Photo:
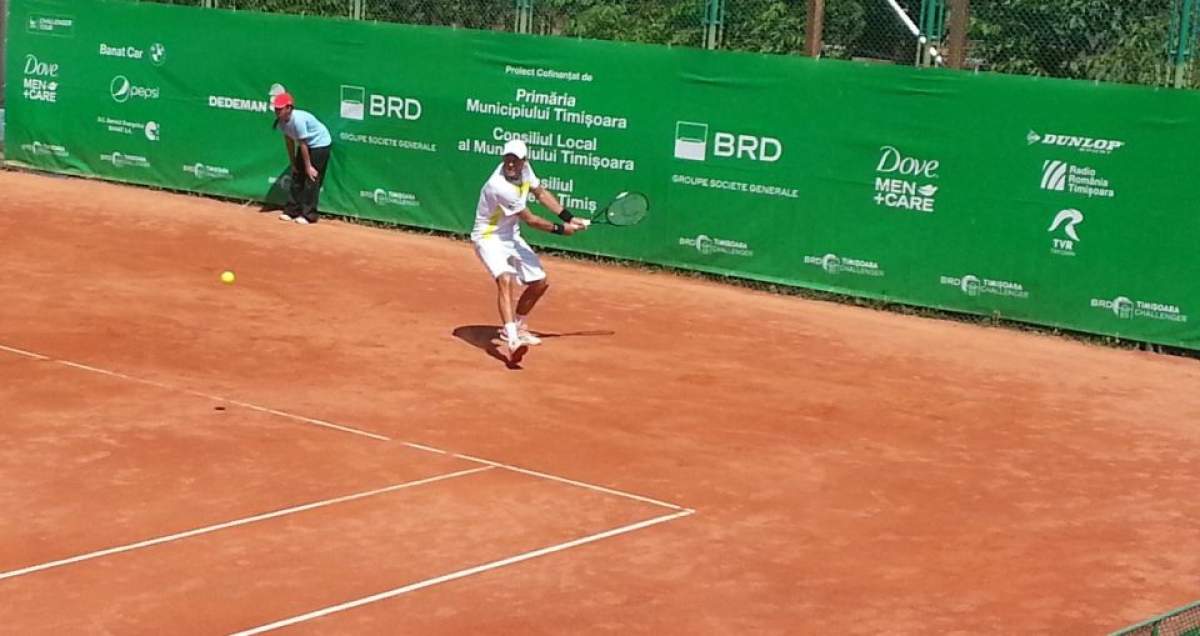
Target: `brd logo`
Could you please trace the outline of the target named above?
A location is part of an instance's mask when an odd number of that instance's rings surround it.
[[[1135,304],[1129,297],[1119,296],[1112,300],[1104,299],[1092,299],[1090,303],[1091,307],[1110,310],[1119,318],[1125,320],[1132,319],[1134,312]]]
[[[821,266],[826,272],[837,275],[841,270],[841,259],[833,254],[826,254],[821,260]]]
[[[777,138],[719,131],[712,134],[712,153],[714,157],[728,158],[764,162],[776,162],[781,158],[783,150],[782,143]],[[674,157],[681,159],[699,161],[707,160],[710,132],[708,124],[694,122],[678,121],[676,127]]]
[[[423,111],[422,103],[418,99],[376,94],[368,94],[364,86],[341,85],[340,116],[344,119],[363,121],[368,114],[373,117],[384,117],[405,120],[417,120],[421,118]]]

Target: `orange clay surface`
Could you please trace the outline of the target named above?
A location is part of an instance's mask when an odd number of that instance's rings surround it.
[[[278,633],[363,634],[1098,634],[1200,598],[1200,368],[1194,360],[1101,348],[1060,339],[772,295],[690,279],[546,257],[552,286],[531,324],[548,338],[512,370],[491,342],[497,326],[493,286],[466,242],[325,221],[301,228],[247,206],[82,180],[0,171],[0,508],[0,631],[17,634],[226,634],[292,619]],[[236,285],[218,281],[225,269],[237,272]]]

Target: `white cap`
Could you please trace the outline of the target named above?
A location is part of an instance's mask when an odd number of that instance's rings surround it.
[[[513,155],[520,159],[526,159],[528,155],[528,151],[526,143],[522,140],[518,139],[512,139],[505,143],[502,153],[504,155],[512,154]]]

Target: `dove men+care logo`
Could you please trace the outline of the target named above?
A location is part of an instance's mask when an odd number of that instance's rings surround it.
[[[939,188],[936,184],[941,166],[939,160],[916,157],[903,152],[898,148],[891,145],[880,147],[880,156],[876,166],[876,174],[874,182],[874,201],[878,206],[895,209],[923,213],[934,213],[936,205],[936,196]]]
[[[48,103],[57,103],[58,99],[59,79],[60,68],[58,63],[42,59],[32,54],[26,54],[24,62],[24,74],[22,88],[22,94],[25,99],[30,101]]]

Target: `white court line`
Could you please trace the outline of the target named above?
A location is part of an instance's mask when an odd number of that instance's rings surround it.
[[[666,502],[614,489],[410,442],[399,442],[406,446],[426,452],[447,455],[485,466],[409,483],[400,484],[382,489],[306,505],[101,551],[8,572],[0,573],[0,580],[77,562],[150,546],[266,519],[409,487],[498,468],[671,509],[675,512],[562,543],[418,582],[378,594],[240,632],[238,636],[260,633],[408,593],[417,590],[634,531],[694,514],[694,510]],[[39,360],[47,360],[75,368],[223,402],[297,421],[360,435],[383,441],[392,441],[388,438],[364,431],[257,405],[176,387],[90,366],[52,358],[39,354],[0,345],[0,349]]]
[[[455,453],[454,457],[537,477],[612,495],[639,501],[675,510],[691,513],[695,511],[678,505],[614,489],[531,470],[476,457]]]
[[[401,442],[405,445],[417,449],[428,452],[440,454],[451,454],[446,451],[432,447],[415,443],[409,442]]]
[[[491,467],[480,467],[398,484],[378,489],[311,503],[253,516],[120,546],[6,572],[0,573],[0,580],[12,578],[70,564],[143,548],[274,518],[391,492],[399,490],[464,476],[493,469]]]
[[[182,388],[105,369],[61,359],[54,359],[43,355],[1,345],[0,349],[39,360],[46,360],[68,367],[121,379],[162,389],[180,392],[257,411],[322,427],[366,437],[381,441],[392,441],[388,437],[374,433],[317,419],[298,415],[219,396]]]
[[[391,441],[391,438],[381,435],[358,429],[337,424],[323,420],[298,415],[274,409],[236,400],[189,390],[184,391],[200,397],[226,402],[233,405],[298,421],[345,432],[367,437],[381,441]]]
[[[342,431],[382,441],[392,441],[391,438],[365,431],[291,413],[218,396],[171,386],[77,363],[55,359],[38,354],[0,345],[0,349],[39,359],[50,360],[71,367],[103,374],[161,388],[183,392],[200,397],[227,403],[297,421]],[[469,461],[575,486],[594,491],[639,501],[674,510],[694,512],[694,510],[671,503],[598,485],[522,468],[512,465],[448,451],[425,445],[409,442],[400,442],[406,446],[426,452],[452,456]]]
[[[677,519],[694,513],[685,510],[583,537],[461,570],[448,574],[428,579],[376,594],[235,633],[231,636],[250,636],[274,630],[346,610],[395,597],[414,591],[539,557]]]
[[[42,355],[7,346],[0,345],[0,349],[9,352],[39,360],[50,360],[47,356]]]

